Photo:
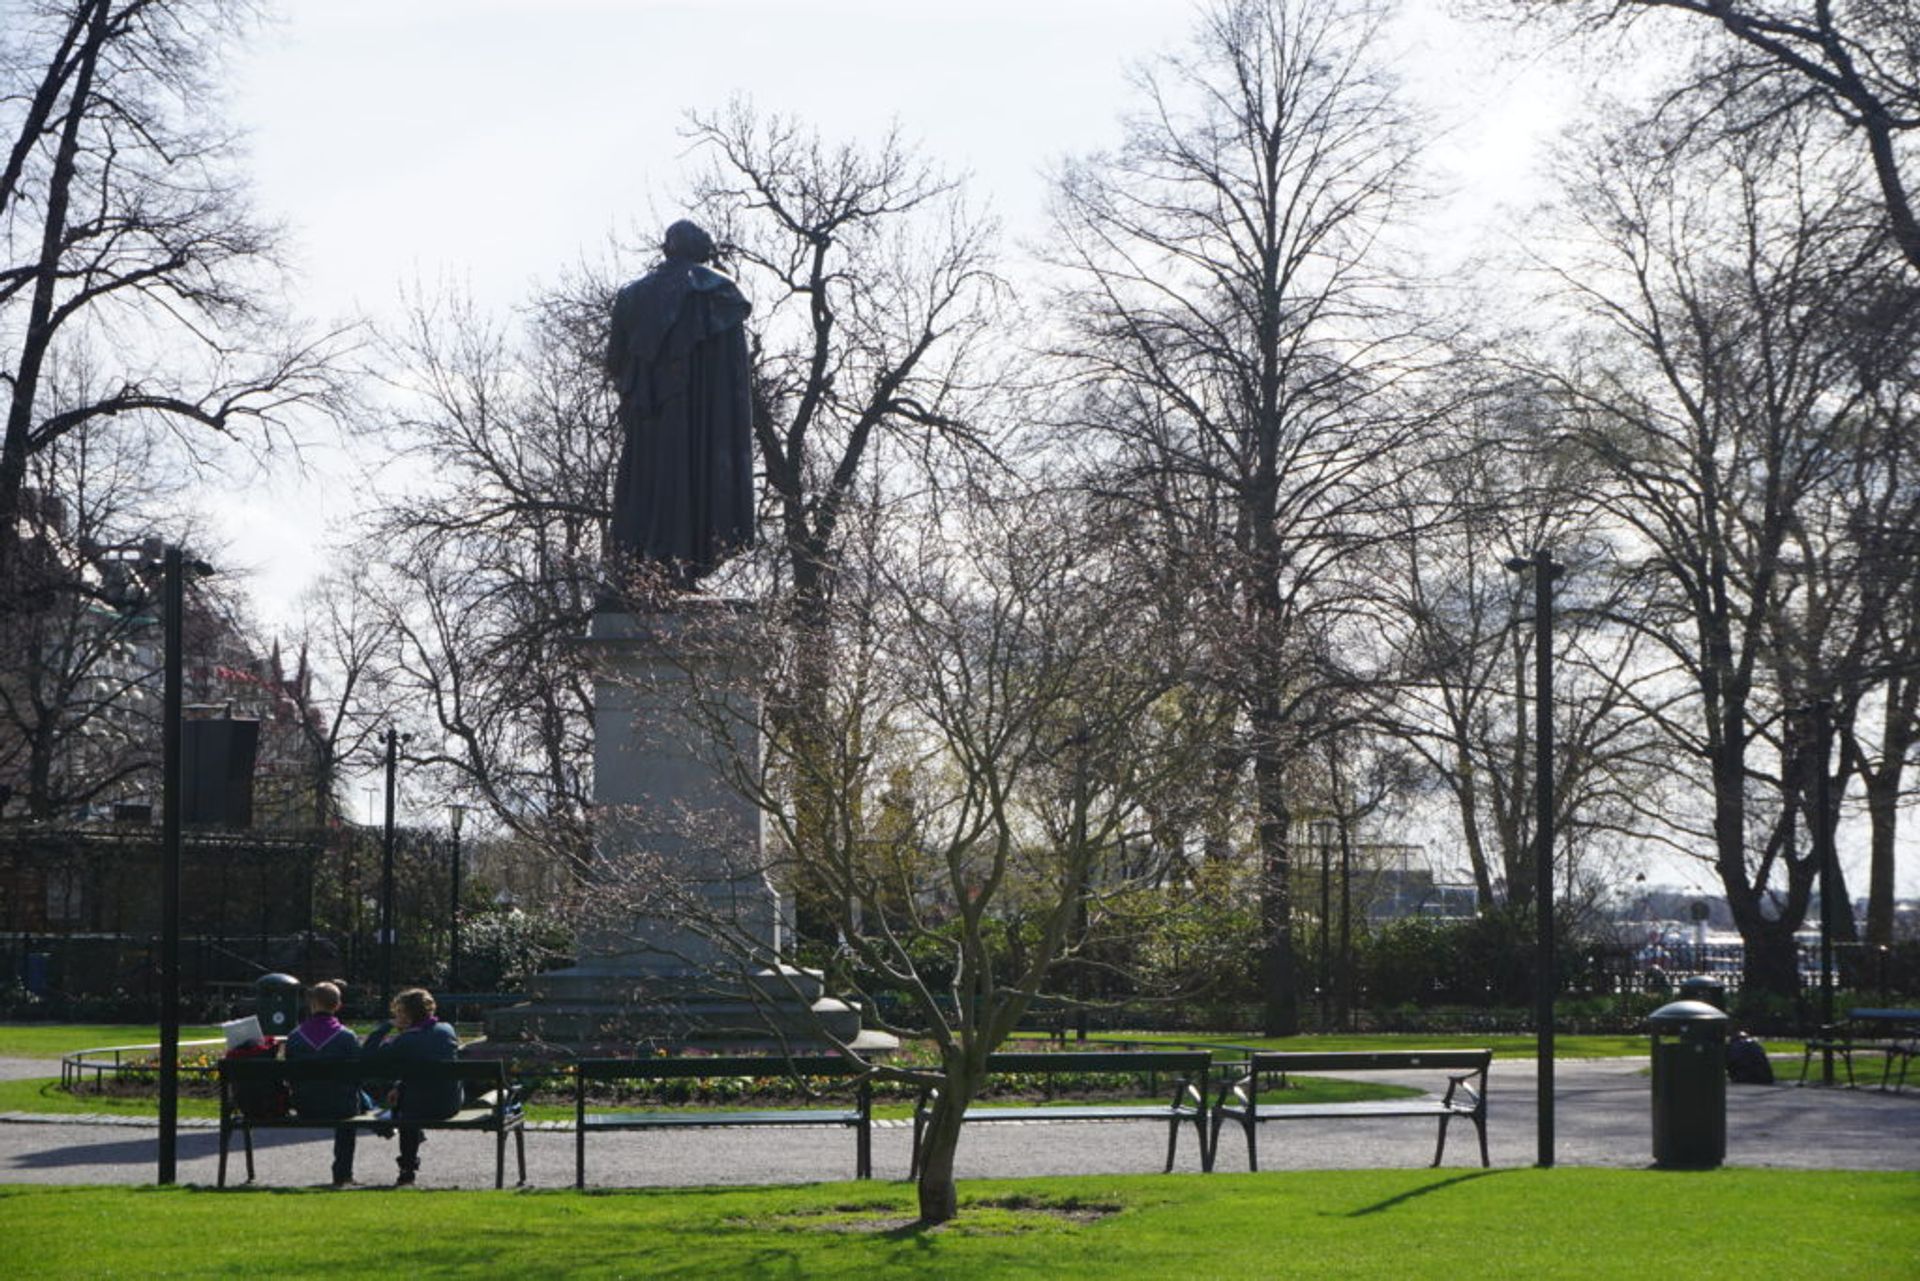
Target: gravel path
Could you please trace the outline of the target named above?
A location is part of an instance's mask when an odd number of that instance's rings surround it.
[[[1781,1086],[1729,1088],[1729,1165],[1799,1168],[1920,1170],[1920,1088],[1900,1093]],[[588,1150],[589,1186],[667,1186],[840,1180],[853,1173],[853,1135],[843,1128],[809,1127],[594,1135]],[[958,1161],[961,1178],[1158,1172],[1166,1133],[1155,1124],[1046,1122],[976,1125],[964,1135]],[[1568,1165],[1639,1167],[1650,1163],[1650,1087],[1643,1058],[1560,1063],[1556,1128],[1558,1161]],[[152,1123],[47,1122],[0,1116],[0,1182],[149,1184],[155,1177],[158,1139]],[[1400,1120],[1338,1123],[1303,1121],[1262,1126],[1260,1153],[1262,1169],[1419,1167],[1432,1158],[1432,1123]],[[1498,1062],[1494,1065],[1489,1103],[1491,1154],[1495,1166],[1528,1166],[1535,1160],[1535,1079],[1531,1062]],[[326,1178],[330,1141],[325,1131],[266,1133],[255,1143],[259,1182],[280,1186],[311,1185]],[[491,1136],[432,1132],[423,1154],[423,1186],[491,1187]],[[568,1126],[532,1128],[527,1136],[529,1183],[544,1188],[572,1186],[574,1138]],[[216,1177],[217,1133],[208,1121],[182,1125],[178,1153],[182,1182],[211,1185]],[[875,1169],[881,1179],[904,1178],[911,1140],[906,1122],[879,1122],[874,1135]],[[391,1181],[392,1144],[363,1136],[357,1172],[368,1185]],[[1447,1167],[1477,1165],[1472,1127],[1458,1123],[1448,1140]],[[1231,1128],[1221,1134],[1219,1170],[1246,1170],[1245,1144]],[[1190,1132],[1182,1135],[1176,1170],[1199,1170],[1199,1156]],[[245,1177],[236,1152],[232,1179]]]

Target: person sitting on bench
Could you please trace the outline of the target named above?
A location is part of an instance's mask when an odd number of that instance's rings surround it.
[[[430,992],[412,987],[395,994],[390,1006],[391,1023],[382,1023],[368,1038],[363,1056],[371,1066],[456,1060],[459,1042],[452,1025],[435,1017],[436,1003]],[[414,1185],[420,1164],[419,1151],[426,1138],[422,1129],[405,1124],[409,1120],[437,1120],[453,1116],[464,1105],[463,1089],[457,1079],[434,1083],[396,1082],[387,1095],[387,1107],[399,1130],[398,1186]]]
[[[319,981],[308,988],[305,994],[309,1013],[285,1043],[285,1057],[290,1061],[322,1059],[350,1059],[359,1056],[359,1038],[338,1019],[343,997],[340,983]],[[371,1101],[352,1083],[305,1081],[292,1085],[290,1103],[293,1113],[307,1119],[350,1118],[371,1107]],[[356,1131],[348,1125],[335,1128],[331,1178],[335,1188],[352,1184]]]

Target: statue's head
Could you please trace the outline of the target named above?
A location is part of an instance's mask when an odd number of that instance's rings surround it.
[[[691,221],[685,219],[674,222],[666,231],[662,246],[663,253],[667,259],[702,263],[711,261],[715,254],[715,245],[710,235],[702,228]]]

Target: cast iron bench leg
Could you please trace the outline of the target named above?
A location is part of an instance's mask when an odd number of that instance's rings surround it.
[[[863,1080],[858,1087],[856,1103],[859,1115],[856,1125],[856,1179],[872,1179],[871,1082]]]
[[[1169,1137],[1165,1167],[1162,1173],[1169,1173],[1173,1170],[1177,1145],[1177,1140],[1181,1118],[1177,1115],[1170,1119],[1169,1128]]]
[[[1436,1168],[1440,1166],[1443,1157],[1444,1147],[1451,1118],[1451,1114],[1443,1114],[1439,1120],[1438,1139],[1435,1156],[1430,1168]]]
[[[225,1188],[231,1131],[230,1123],[223,1117],[220,1130],[217,1187]]]
[[[251,1183],[255,1181],[254,1155],[251,1140],[251,1126],[243,1122],[242,1127],[242,1133],[247,1173],[247,1182]]]
[[[1476,1114],[1473,1119],[1478,1133],[1480,1151],[1483,1168],[1490,1168],[1490,1163],[1484,1115]]]

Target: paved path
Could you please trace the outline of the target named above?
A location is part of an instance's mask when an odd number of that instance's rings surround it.
[[[1729,1165],[1799,1168],[1920,1169],[1920,1089],[1901,1094],[1784,1086],[1729,1088]],[[853,1138],[845,1129],[820,1127],[596,1135],[588,1146],[589,1185],[627,1187],[836,1180],[853,1175]],[[1014,1177],[1082,1173],[1158,1172],[1164,1151],[1164,1130],[1151,1123],[1049,1123],[974,1126],[963,1137],[957,1166],[961,1177]],[[1564,1165],[1640,1167],[1650,1162],[1650,1098],[1644,1058],[1561,1063],[1557,1072],[1557,1159]],[[157,1135],[149,1122],[123,1124],[0,1122],[0,1182],[149,1183],[156,1175]],[[1262,1127],[1262,1168],[1421,1167],[1432,1157],[1432,1124],[1402,1120],[1338,1124],[1304,1121]],[[1530,1166],[1536,1157],[1533,1064],[1497,1060],[1490,1081],[1490,1153],[1496,1166]],[[309,1185],[325,1180],[330,1137],[319,1131],[266,1134],[256,1144],[259,1182],[281,1186]],[[424,1152],[424,1186],[491,1187],[492,1141],[489,1136],[432,1132]],[[570,1131],[538,1128],[527,1135],[529,1183],[544,1188],[572,1186],[574,1142]],[[178,1145],[181,1181],[211,1185],[216,1175],[217,1133],[204,1123],[183,1125]],[[911,1142],[905,1122],[877,1123],[874,1166],[881,1179],[903,1179]],[[363,1136],[357,1173],[369,1185],[389,1182],[393,1172],[391,1143]],[[1457,1126],[1446,1151],[1448,1167],[1477,1165],[1471,1126]],[[1218,1169],[1245,1170],[1244,1142],[1223,1130]],[[1190,1134],[1183,1134],[1176,1170],[1197,1170],[1200,1162]]]

